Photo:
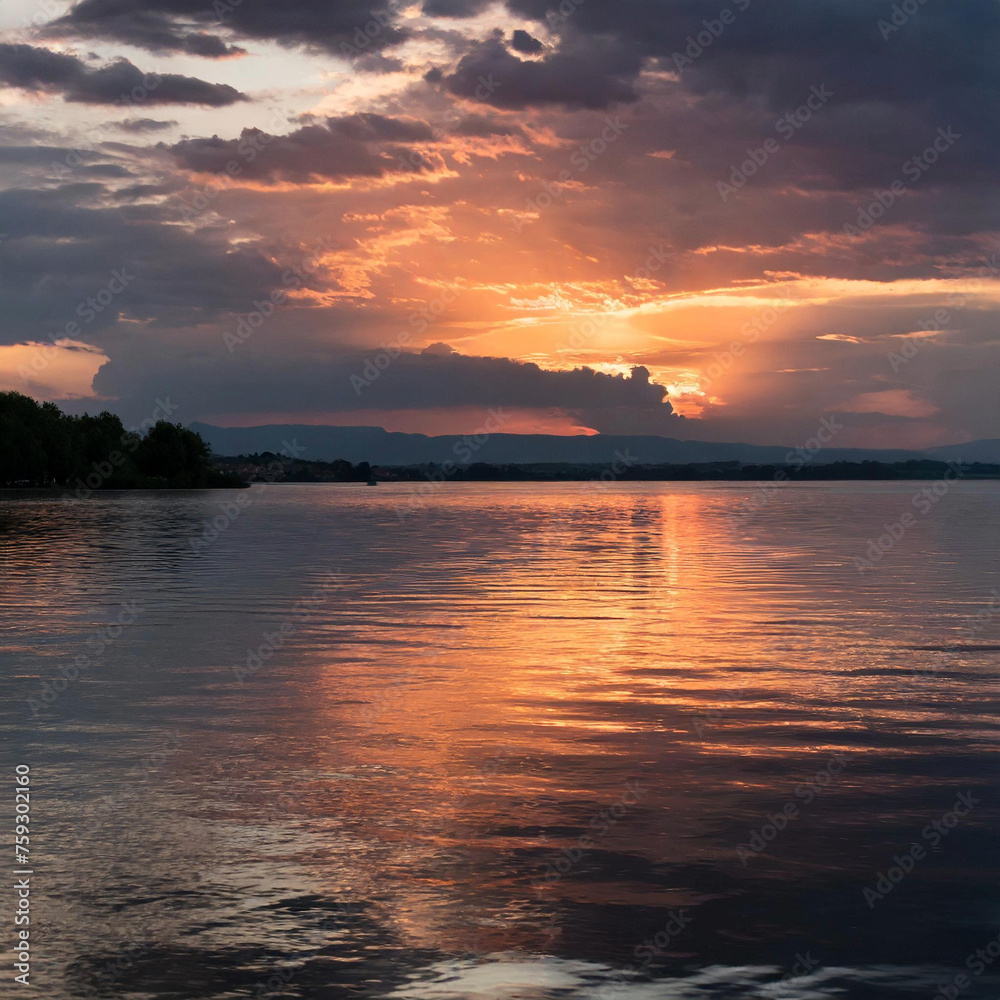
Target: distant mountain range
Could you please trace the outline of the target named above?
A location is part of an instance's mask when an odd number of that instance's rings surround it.
[[[267,425],[244,428],[225,428],[194,422],[190,428],[202,435],[216,454],[228,456],[265,452],[286,453],[290,444],[298,449],[295,457],[309,460],[363,462],[389,467],[452,461],[459,465],[482,462],[493,464],[537,464],[560,463],[609,465],[622,455],[635,464],[679,464],[736,461],[755,464],[784,463],[793,447],[690,441],[653,436],[573,436],[494,434],[478,445],[472,438],[388,432],[381,428],[302,425]],[[847,461],[897,462],[921,457],[949,461],[1000,463],[1000,439],[927,449],[923,451],[825,448],[811,458],[813,464]]]

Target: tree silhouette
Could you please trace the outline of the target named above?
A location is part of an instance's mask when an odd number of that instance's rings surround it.
[[[197,433],[162,420],[153,426],[144,437],[126,430],[119,417],[105,410],[96,416],[66,416],[53,403],[40,403],[18,392],[0,392],[0,485],[41,486],[73,486],[80,490],[136,488],[196,488],[240,485],[233,477],[216,472],[211,466],[209,447]]]

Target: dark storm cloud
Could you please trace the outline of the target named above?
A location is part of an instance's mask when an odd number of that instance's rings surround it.
[[[81,162],[89,162],[100,158],[97,153],[90,151],[75,151],[69,148],[46,146],[22,146],[0,146],[0,164],[13,164],[30,167],[50,167],[54,164],[65,163],[75,152]]]
[[[354,67],[356,71],[375,74],[396,73],[404,70],[405,66],[403,61],[395,57],[386,56],[379,52],[372,52],[354,60]]]
[[[177,125],[177,121],[171,120],[163,121],[146,118],[139,119],[130,119],[116,123],[109,123],[109,127],[113,127],[119,130],[131,133],[146,133],[165,130]]]
[[[643,368],[635,368],[631,377],[614,376],[583,368],[567,371],[544,370],[535,365],[502,358],[474,357],[434,350],[429,352],[402,355],[359,393],[349,394],[362,399],[366,408],[397,409],[438,406],[461,407],[481,405],[487,399],[492,404],[527,408],[552,407],[573,411],[586,407],[600,410],[619,408],[659,408],[664,415],[673,413],[664,388],[649,381],[649,373]]]
[[[694,66],[717,61],[719,70],[735,56],[752,56],[762,60],[775,56],[814,66],[818,72],[830,61],[854,67],[862,81],[871,81],[870,92],[903,94],[915,84],[923,94],[934,89],[928,77],[939,74],[981,79],[986,68],[983,60],[990,37],[994,38],[1000,16],[991,0],[970,0],[960,5],[923,4],[898,27],[891,23],[893,3],[867,0],[732,0],[723,0],[713,9],[701,0],[618,0],[614,3],[579,3],[569,16],[547,16],[553,5],[547,0],[505,0],[511,12],[541,22],[560,35],[575,32],[613,37],[635,46],[646,56],[668,56],[684,52],[690,37],[710,26],[714,38],[709,38],[702,55],[694,55]],[[920,74],[914,65],[908,77],[901,79],[885,70],[931,56],[935,55]],[[780,67],[755,80],[751,89],[770,88],[781,81]],[[733,16],[722,24],[718,13],[727,7]],[[980,57],[967,62],[958,53]],[[890,24],[888,33],[879,27],[880,22]],[[866,66],[865,56],[876,57]],[[940,31],[947,24],[947,36]]]
[[[573,45],[565,45],[543,61],[521,60],[511,53],[501,39],[495,38],[478,44],[459,61],[454,73],[443,76],[442,81],[450,92],[461,97],[478,100],[503,108],[522,109],[530,106],[561,105],[571,109],[605,109],[615,104],[635,102],[639,98],[631,82],[639,71],[639,57],[628,48],[614,43],[595,43],[585,39],[576,39]]]
[[[467,356],[437,350],[399,355],[387,369],[371,369],[373,354],[354,351],[328,352],[322,357],[293,358],[286,355],[206,354],[168,372],[143,372],[145,366],[157,367],[154,359],[134,357],[128,366],[109,365],[96,379],[95,389],[112,395],[134,393],[141,399],[148,388],[168,386],[196,414],[312,410],[340,413],[374,409],[387,411],[432,408],[556,408],[585,420],[595,427],[616,425],[657,426],[662,431],[682,423],[665,397],[666,390],[649,382],[647,370],[637,367],[631,377],[615,376],[583,368],[570,371],[552,371],[504,358]]]
[[[341,179],[351,177],[378,177],[393,171],[412,172],[411,158],[406,160],[407,149],[388,144],[393,141],[430,139],[433,133],[427,123],[387,118],[374,114],[357,114],[327,120],[327,125],[309,125],[283,136],[271,135],[256,129],[244,129],[239,139],[224,140],[217,137],[185,140],[169,148],[179,164],[187,170],[208,173],[221,173],[235,160],[241,167],[240,176],[257,179],[308,182],[314,178]]]
[[[644,59],[658,60],[663,68],[676,70],[672,57],[687,54],[692,39],[709,37],[709,44],[694,43],[693,60],[682,66],[684,87],[699,93],[724,92],[737,97],[761,95],[776,109],[798,100],[802,91],[824,80],[848,103],[924,104],[946,124],[949,111],[971,127],[973,117],[995,124],[996,106],[968,100],[971,92],[986,86],[995,96],[998,74],[992,72],[987,83],[987,63],[997,52],[1000,12],[992,0],[967,0],[961,4],[923,4],[899,26],[892,22],[893,4],[858,0],[731,0],[711,9],[701,0],[620,0],[614,3],[538,0],[505,0],[510,12],[545,25],[559,40],[558,50],[540,62],[517,60],[497,41],[467,52],[449,87],[460,96],[475,97],[479,76],[495,73],[504,85],[486,100],[501,106],[518,107],[556,103],[572,107],[599,107],[633,99],[632,89]],[[229,54],[229,48],[212,32],[229,31],[243,37],[322,47],[339,54],[366,56],[406,39],[399,15],[405,4],[397,0],[374,3],[369,0],[289,0],[279,3],[184,0],[82,0],[51,27],[64,34],[116,39],[157,51],[183,51],[212,56]],[[422,8],[426,15],[459,20],[484,12],[487,0],[426,0]],[[540,42],[519,28],[511,44],[521,53],[539,53]],[[726,6],[733,17],[724,25],[717,16]]]
[[[466,18],[474,16],[489,7],[492,0],[425,0],[422,10],[425,14],[432,17]]]
[[[407,35],[397,24],[397,13],[404,5],[397,0],[283,0],[279,2],[263,0],[83,0],[50,27],[51,32],[119,41],[154,51],[176,51],[212,57],[231,54],[233,50],[215,33],[221,28],[247,39],[273,40],[283,44],[317,47],[336,53],[354,55],[400,43]]]
[[[851,186],[883,182],[885,170],[898,168],[901,153],[923,149],[927,128],[952,127],[968,139],[940,171],[941,180],[986,177],[993,168],[994,137],[1000,123],[1000,75],[994,65],[1000,47],[1000,7],[991,0],[970,0],[962,5],[924,4],[907,16],[888,2],[871,4],[870,0],[729,0],[709,9],[702,0],[632,0],[554,4],[549,0],[505,0],[510,12],[544,24],[556,39],[556,49],[543,60],[520,60],[496,39],[474,45],[462,56],[456,71],[437,75],[453,94],[502,107],[519,108],[561,104],[569,108],[601,108],[633,98],[642,66],[680,74],[680,88],[704,99],[692,127],[700,127],[711,141],[695,160],[706,160],[719,140],[746,132],[718,119],[734,106],[751,118],[787,112],[801,105],[813,86],[825,85],[836,93],[837,111],[827,135],[802,135],[828,162],[806,174],[807,183]],[[515,50],[529,52],[526,34],[518,33],[511,44]],[[451,14],[473,13],[476,6],[455,1]]]
[[[496,135],[500,136],[523,135],[523,131],[520,127],[501,118],[495,118],[479,115],[469,115],[457,123],[452,130],[456,135],[478,138],[485,138]]]
[[[83,63],[73,56],[23,44],[1,44],[0,49],[0,81],[9,86],[31,89],[51,86],[69,88],[87,71]]]
[[[75,321],[79,327],[77,338],[92,342],[122,337],[136,327],[114,329],[122,314],[155,325],[197,325],[245,308],[246,300],[261,296],[280,283],[281,268],[252,246],[232,247],[222,234],[209,230],[194,233],[183,227],[165,224],[177,216],[171,206],[93,207],[104,188],[96,183],[78,183],[47,190],[9,190],[0,192],[0,213],[7,236],[0,244],[0,298],[4,303],[4,322],[0,331],[0,342],[11,343],[49,339]],[[131,276],[125,291],[83,323],[80,305],[107,287],[115,271]]]
[[[177,52],[209,58],[220,58],[243,53],[241,48],[228,44],[218,36],[202,31],[188,23],[181,26],[154,5],[113,3],[79,4],[50,27],[48,34],[56,36],[71,34],[76,35],[109,38],[157,53]]]
[[[94,70],[74,56],[24,44],[0,44],[0,82],[8,87],[62,94],[68,102],[112,105],[140,99],[144,104],[191,104],[221,107],[248,99],[229,85],[212,84],[199,79],[175,74],[146,74],[125,58]]]
[[[512,48],[519,52],[526,54],[537,54],[543,51],[544,46],[541,41],[535,38],[527,32],[521,29],[518,29],[513,32],[511,43]]]
[[[351,139],[364,142],[373,142],[393,141],[397,142],[416,141],[428,141],[434,138],[431,128],[427,123],[422,121],[391,118],[372,113],[361,113],[326,119],[330,130]]]
[[[545,23],[565,41],[579,35],[612,39],[638,58],[657,58],[664,69],[681,71],[683,86],[699,93],[717,92],[740,98],[758,95],[777,111],[798,103],[812,85],[824,82],[837,91],[840,102],[864,107],[881,103],[918,108],[939,125],[962,125],[981,133],[996,129],[998,75],[993,65],[1000,40],[1000,8],[990,0],[970,0],[961,4],[921,4],[912,15],[894,16],[893,3],[864,0],[730,0],[708,8],[702,0],[623,0],[613,3],[579,3],[567,17],[548,17],[551,0],[506,0],[511,12]],[[732,15],[724,25],[718,15],[726,7]]]

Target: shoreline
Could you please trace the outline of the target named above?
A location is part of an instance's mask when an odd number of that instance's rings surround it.
[[[461,485],[488,486],[510,484],[556,485],[576,483],[600,486],[617,485],[653,485],[661,483],[705,483],[722,486],[793,486],[830,483],[855,484],[878,483],[918,484],[939,481],[939,476],[911,477],[807,477],[768,481],[758,478],[737,479],[705,477],[617,478],[605,481],[597,477],[478,479],[474,478],[454,478],[443,481],[435,479],[379,479],[377,486],[410,486],[430,482],[436,486]],[[254,481],[241,486],[219,486],[192,488],[139,487],[95,490],[87,497],[77,497],[74,492],[56,487],[26,487],[9,486],[0,488],[0,501],[9,493],[11,498],[35,495],[46,498],[64,498],[84,502],[98,496],[138,493],[173,494],[206,493],[249,489],[255,486],[300,487],[343,487],[370,488],[368,483],[329,481],[289,481]],[[1000,482],[1000,475],[965,475],[960,477],[961,481],[976,482]]]

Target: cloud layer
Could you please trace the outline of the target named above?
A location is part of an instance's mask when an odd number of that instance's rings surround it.
[[[24,44],[0,44],[0,82],[5,86],[62,95],[67,102],[127,106],[137,104],[191,104],[219,107],[227,106],[247,98],[229,85],[208,83],[199,79],[178,74],[145,73],[126,59],[118,59],[99,68],[92,68],[74,56]]]
[[[552,5],[548,0],[234,3],[187,0],[81,0],[55,21],[0,37],[0,77],[6,103],[0,126],[0,289],[8,306],[0,347],[0,380],[53,396],[79,392],[81,370],[100,364],[90,391],[117,406],[143,409],[145,395],[168,389],[187,401],[186,419],[297,413],[316,419],[419,420],[441,431],[464,427],[488,406],[505,405],[544,427],[794,443],[809,437],[824,414],[842,415],[843,445],[918,446],[1000,434],[996,395],[1000,245],[996,172],[1000,9],[986,0],[903,8],[857,0],[732,0],[707,9],[701,0],[626,0]],[[55,360],[19,377],[25,353],[61,337],[82,345],[63,384]],[[350,379],[383,355],[393,362],[358,394]],[[118,293],[108,287],[122,267],[136,276]]]

